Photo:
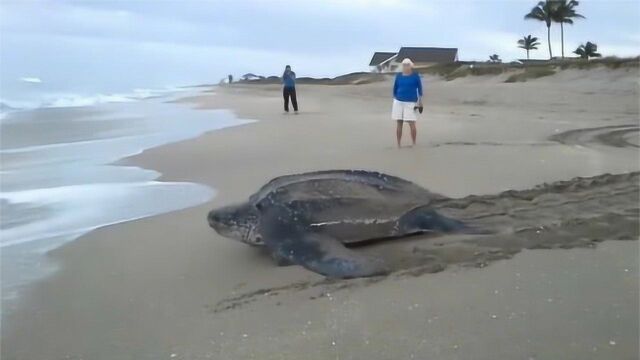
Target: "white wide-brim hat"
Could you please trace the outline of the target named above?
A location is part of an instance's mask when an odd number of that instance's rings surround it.
[[[402,60],[402,65],[408,65],[412,67],[414,66],[414,63],[410,60],[412,59],[406,58]]]

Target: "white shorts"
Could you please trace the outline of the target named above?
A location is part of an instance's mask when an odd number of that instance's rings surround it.
[[[417,118],[416,117],[417,110],[413,110],[416,105],[416,102],[405,102],[394,99],[392,107],[392,120],[399,120],[410,121],[415,122]]]

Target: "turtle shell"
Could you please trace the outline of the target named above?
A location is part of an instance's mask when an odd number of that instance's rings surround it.
[[[401,233],[397,225],[400,218],[413,209],[427,205],[436,200],[447,198],[429,191],[409,181],[383,173],[360,170],[331,170],[283,176],[271,180],[248,200],[258,208],[264,209],[274,205],[284,205],[291,209],[297,222],[306,226],[312,231],[328,234],[346,244],[350,244],[373,239],[406,235]]]

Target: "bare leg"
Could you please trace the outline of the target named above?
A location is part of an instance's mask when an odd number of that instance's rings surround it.
[[[397,137],[397,145],[399,149],[401,146],[401,142],[403,127],[403,120],[397,120],[397,129],[396,133]]]
[[[414,146],[416,145],[417,131],[416,127],[416,123],[415,121],[411,121],[410,123],[409,121],[409,126],[410,126],[412,142]]]

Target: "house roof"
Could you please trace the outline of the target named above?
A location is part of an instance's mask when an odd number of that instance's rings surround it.
[[[444,63],[456,61],[458,49],[456,48],[421,47],[402,47],[398,53],[397,59],[400,61],[406,58],[411,59],[414,63],[427,62]]]
[[[394,52],[375,52],[370,62],[369,66],[375,66],[380,64],[397,54]]]

